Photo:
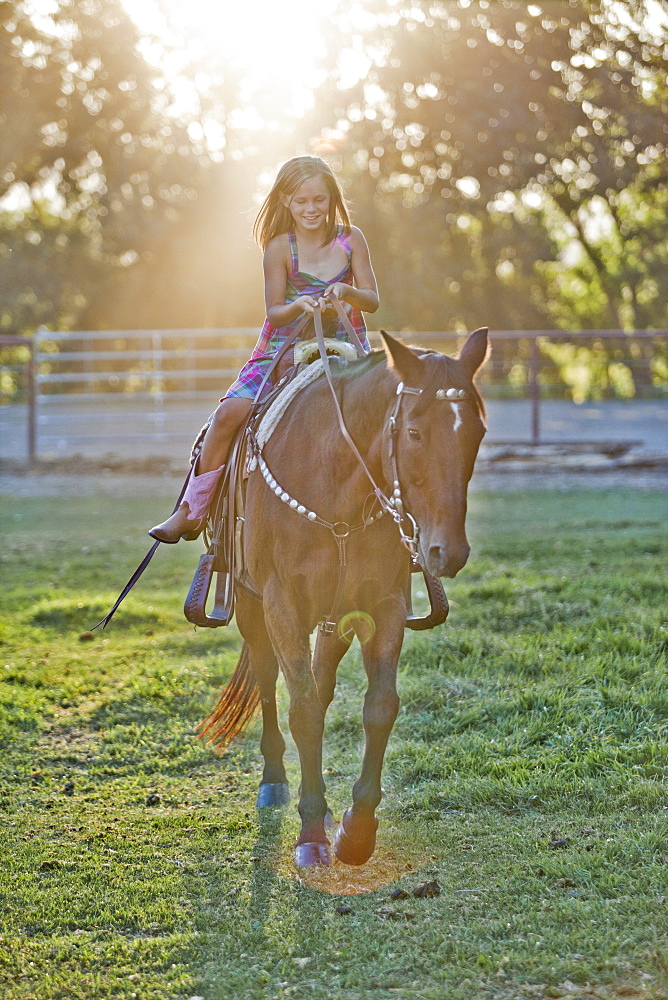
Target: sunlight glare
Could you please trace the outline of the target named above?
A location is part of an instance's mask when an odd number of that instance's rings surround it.
[[[290,93],[290,107],[281,106],[275,110],[303,114],[309,103],[309,92],[318,81],[317,59],[324,54],[323,32],[337,0],[321,0],[316,7],[311,0],[291,0],[287,5],[272,0],[256,0],[252,5],[220,0],[123,0],[127,10],[141,31],[163,41],[168,48],[203,52],[211,64],[218,65],[222,76],[231,72],[240,75],[246,99],[258,94],[265,105],[275,91],[276,101],[285,101],[287,89]]]

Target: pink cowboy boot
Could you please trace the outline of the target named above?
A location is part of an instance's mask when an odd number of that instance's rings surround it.
[[[182,538],[186,540],[195,540],[202,532],[213,496],[225,469],[225,465],[220,466],[217,470],[196,475],[196,463],[193,467],[179,508],[165,521],[149,530],[149,535],[157,540],[166,544],[175,544]]]

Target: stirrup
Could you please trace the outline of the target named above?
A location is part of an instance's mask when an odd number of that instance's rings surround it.
[[[405,623],[405,627],[412,630],[419,631],[433,628],[444,623],[448,617],[449,609],[449,603],[442,584],[441,580],[422,570],[423,576],[430,602],[430,613],[425,616],[418,616],[414,615],[411,608]]]

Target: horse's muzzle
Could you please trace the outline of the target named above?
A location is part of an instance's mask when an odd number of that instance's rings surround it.
[[[436,577],[453,578],[466,565],[470,552],[470,546],[465,539],[459,542],[445,542],[441,544],[434,544],[430,545],[427,552],[426,567],[429,573]]]

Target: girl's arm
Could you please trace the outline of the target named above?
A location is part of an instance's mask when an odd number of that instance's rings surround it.
[[[304,312],[313,313],[317,303],[313,297],[304,295],[289,303],[285,303],[286,287],[289,273],[285,245],[280,237],[276,237],[267,245],[263,259],[266,313],[269,323],[275,328],[285,327]]]
[[[363,234],[357,227],[352,227],[350,236],[351,258],[351,263],[354,282],[354,286],[341,282],[334,283],[325,290],[324,297],[334,294],[341,300],[362,311],[372,313],[379,309],[379,299],[376,280],[370,259],[369,249]]]

